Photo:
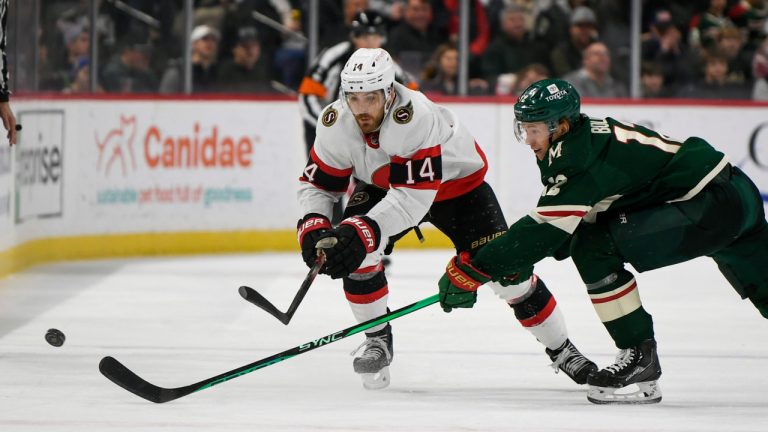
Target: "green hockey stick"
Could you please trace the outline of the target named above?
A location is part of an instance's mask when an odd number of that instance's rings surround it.
[[[436,294],[404,307],[390,312],[377,318],[341,330],[235,369],[190,385],[176,388],[165,388],[154,385],[141,378],[113,357],[109,356],[103,358],[99,364],[99,369],[102,374],[114,383],[138,396],[155,403],[163,403],[177,399],[263,368],[332,343],[408,314],[438,302],[440,296]]]

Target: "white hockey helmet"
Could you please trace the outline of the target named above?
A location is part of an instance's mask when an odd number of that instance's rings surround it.
[[[385,100],[389,99],[392,90],[395,77],[395,70],[393,61],[388,52],[383,49],[379,48],[372,49],[368,48],[360,48],[354,52],[345,65],[341,73],[341,81],[342,99],[345,99],[344,93],[365,92],[370,92],[380,90],[384,91]]]

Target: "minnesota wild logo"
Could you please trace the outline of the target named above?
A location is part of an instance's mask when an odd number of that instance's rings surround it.
[[[396,108],[393,113],[393,119],[396,123],[401,124],[405,124],[411,121],[413,114],[413,110],[412,103],[410,100],[407,105]]]
[[[338,112],[333,108],[329,107],[322,115],[322,124],[327,127],[329,127],[333,125],[337,119],[338,117]]]

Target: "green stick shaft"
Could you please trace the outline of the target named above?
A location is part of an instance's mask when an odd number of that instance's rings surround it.
[[[176,388],[163,388],[150,383],[143,379],[112,357],[104,357],[99,364],[100,373],[121,387],[143,398],[156,403],[162,403],[177,399],[263,368],[340,340],[379,325],[393,320],[438,302],[440,296],[436,294],[424,299],[376,318],[347,328],[289,349],[233,370],[218,375],[187,386]]]

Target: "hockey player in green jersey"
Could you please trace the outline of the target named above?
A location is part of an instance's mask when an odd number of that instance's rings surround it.
[[[628,262],[640,273],[703,256],[712,257],[727,280],[742,298],[749,298],[763,317],[768,318],[768,227],[759,190],[741,170],[729,164],[726,157],[701,138],[674,139],[644,127],[611,119],[594,119],[580,113],[580,95],[564,80],[546,79],[527,87],[514,107],[516,137],[534,150],[544,189],[535,209],[512,225],[509,230],[471,258],[463,253],[452,259],[439,283],[440,302],[446,312],[458,307],[473,307],[477,288],[488,281],[508,278],[549,255],[562,260],[570,255],[578,270],[597,313],[620,351],[615,363],[588,376],[588,399],[595,403],[656,403],[662,399],[657,381],[661,375],[651,315],[642,306],[634,276],[624,266]]]

